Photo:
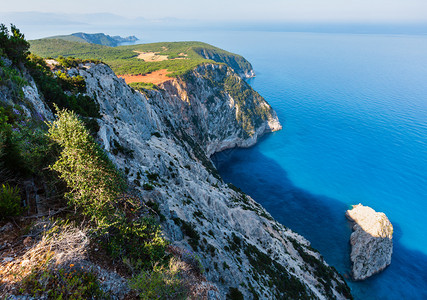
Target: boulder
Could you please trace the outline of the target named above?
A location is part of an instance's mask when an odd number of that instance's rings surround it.
[[[393,233],[393,226],[384,213],[376,211],[369,207],[359,204],[353,206],[352,210],[347,210],[346,214],[347,218],[354,222],[353,231],[350,238],[351,248],[352,275],[355,280],[363,280],[385,269],[391,262],[391,258],[393,250],[393,243],[392,239]]]

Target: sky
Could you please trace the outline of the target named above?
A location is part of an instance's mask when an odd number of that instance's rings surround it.
[[[56,0],[16,0],[12,1],[2,1],[1,13],[34,11],[61,14],[66,13],[70,14],[79,13],[111,13],[129,18],[161,19],[168,18],[191,20],[220,21],[248,21],[263,22],[267,21],[280,22],[364,22],[368,23],[389,22],[427,22],[427,0],[255,0],[171,0],[150,1],[142,0],[104,0],[100,1],[86,0],[61,1]]]

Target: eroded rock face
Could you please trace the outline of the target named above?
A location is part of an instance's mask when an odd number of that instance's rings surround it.
[[[355,280],[363,280],[385,269],[391,262],[391,258],[393,250],[393,243],[392,239],[393,233],[393,227],[385,214],[381,212],[377,212],[370,207],[359,204],[346,212],[346,216],[352,221],[354,221],[353,232],[350,238],[351,248],[352,275]]]
[[[185,78],[177,78],[161,84],[162,90],[161,94],[153,104],[157,106],[161,105],[162,109],[168,107],[174,120],[179,120],[181,128],[199,144],[203,147],[208,157],[219,151],[235,147],[249,147],[254,145],[260,137],[266,133],[282,129],[276,113],[266,101],[241,78],[228,67],[224,65],[210,64],[205,64],[186,74]]]
[[[207,278],[217,291],[211,298],[225,299],[230,287],[239,289],[245,299],[346,299],[351,298],[349,290],[341,276],[327,265],[319,253],[312,249],[306,239],[274,220],[268,212],[248,196],[223,182],[209,158],[215,152],[236,146],[243,147],[252,146],[263,133],[281,129],[280,124],[274,111],[263,98],[230,69],[221,65],[205,65],[197,68],[185,78],[176,78],[161,87],[160,91],[147,91],[140,93],[132,89],[106,65],[87,64],[77,69],[68,70],[84,77],[87,85],[87,94],[95,99],[100,106],[98,141],[118,168],[126,174],[129,183],[145,202],[156,202],[164,219],[161,225],[164,233],[174,247],[180,248],[200,257]],[[41,111],[42,99],[37,97],[34,107]],[[154,185],[154,190],[144,190],[145,183]]]
[[[92,65],[78,71],[86,79],[88,95],[95,95],[101,109],[99,138],[102,145],[116,165],[127,174],[129,182],[134,183],[145,201],[156,202],[165,218],[162,227],[172,245],[194,252],[201,258],[208,280],[217,287],[220,299],[224,298],[230,287],[238,287],[246,299],[309,298],[326,299],[331,298],[344,299],[350,297],[349,291],[341,277],[326,264],[321,256],[310,247],[307,240],[277,222],[257,203],[248,196],[231,188],[221,180],[209,158],[214,152],[233,147],[246,147],[254,144],[261,135],[281,128],[275,112],[266,101],[230,69],[223,65],[206,64],[198,67],[184,78],[175,78],[162,85],[159,91],[146,91],[142,94],[132,90],[105,65]],[[131,151],[132,155],[112,151],[116,142]],[[150,183],[156,186],[152,192],[143,189],[143,183]],[[241,98],[235,90],[236,86],[247,97]],[[151,173],[159,176],[154,182],[148,177]],[[182,227],[192,228],[191,238]]]

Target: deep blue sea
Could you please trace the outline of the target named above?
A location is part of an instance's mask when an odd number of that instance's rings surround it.
[[[225,181],[233,183],[258,201],[280,222],[306,237],[323,255],[328,263],[334,266],[345,276],[350,272],[349,248],[350,226],[343,213],[354,204],[362,203],[387,214],[394,227],[394,251],[391,265],[383,272],[363,282],[354,282],[346,276],[355,299],[427,299],[427,35],[401,35],[262,32],[242,31],[236,32],[194,31],[142,32],[143,42],[191,40],[201,40],[242,55],[253,64],[257,76],[248,82],[275,108],[284,130],[266,136],[255,146],[249,149],[233,149],[215,155],[213,159]]]

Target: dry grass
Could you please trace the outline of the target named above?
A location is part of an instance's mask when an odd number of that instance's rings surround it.
[[[183,283],[189,291],[188,297],[191,299],[209,299],[208,295],[209,291],[213,291],[218,294],[218,289],[207,281],[206,277],[202,273],[199,262],[196,256],[189,251],[175,246],[169,246],[168,251],[176,257],[172,259],[170,264],[168,268],[176,273],[180,273]]]
[[[21,255],[16,253],[12,261],[8,262],[3,261],[0,265],[0,282],[2,290],[9,290],[15,284],[21,281],[24,277],[28,275],[36,268],[42,266],[46,266],[47,268],[60,267],[70,263],[80,261],[86,259],[86,250],[89,244],[89,240],[84,229],[76,228],[70,225],[64,225],[60,226],[45,220],[36,222],[31,231],[37,233],[32,242],[27,242],[27,250]]]
[[[129,293],[129,289],[125,279],[114,272],[105,270],[92,262],[88,260],[89,240],[86,229],[76,227],[70,224],[59,224],[45,220],[39,220],[30,230],[29,236],[34,236],[31,244],[29,244],[23,249],[15,251],[13,261],[0,263],[0,300],[8,295],[17,293],[22,286],[28,276],[34,272],[51,270],[53,272],[60,270],[69,270],[73,267],[88,270],[94,273],[100,282],[103,291],[116,298],[122,298]],[[13,256],[9,251],[8,255]]]

